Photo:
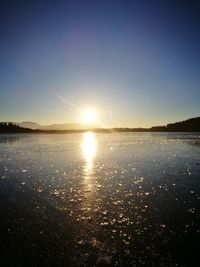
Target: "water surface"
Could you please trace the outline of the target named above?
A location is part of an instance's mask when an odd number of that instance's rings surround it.
[[[2,249],[2,261],[5,266],[78,266],[191,266],[198,257],[200,222],[200,134],[186,133],[127,133],[97,134],[89,132],[81,134],[32,134],[0,135],[0,191],[1,209],[3,217],[1,224],[4,231],[3,237],[6,243],[6,250]]]

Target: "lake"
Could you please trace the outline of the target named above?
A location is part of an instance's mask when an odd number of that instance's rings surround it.
[[[1,228],[3,232],[1,240],[1,260],[2,266],[175,266],[194,266],[195,260],[199,258],[200,235],[200,133],[97,133],[88,132],[79,134],[16,134],[0,135],[0,186]]]

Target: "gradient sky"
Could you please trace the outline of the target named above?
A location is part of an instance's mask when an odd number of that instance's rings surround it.
[[[43,124],[56,123],[79,122],[80,110],[86,106],[94,107],[98,112],[101,125],[108,126],[126,126],[131,127],[159,125],[198,116],[200,111],[200,2],[190,0],[186,1],[164,0],[154,1],[148,0],[128,1],[96,0],[90,1],[84,0],[58,1],[16,0],[12,1],[1,1],[0,10],[0,121],[33,121]]]

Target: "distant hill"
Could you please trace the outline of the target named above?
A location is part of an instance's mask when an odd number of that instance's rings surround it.
[[[200,117],[195,117],[197,118],[192,118],[184,121],[173,123],[168,124],[165,126],[156,126],[149,128],[118,128],[106,129],[95,127],[77,124],[65,123],[67,124],[51,124],[53,125],[42,126],[36,123],[32,122],[13,123],[11,122],[0,122],[0,133],[60,133],[79,132],[83,132],[89,129],[95,132],[200,132]]]
[[[36,129],[40,129],[41,125],[37,123],[34,122],[24,121],[25,122],[17,123],[18,126],[25,128]]]
[[[75,130],[87,128],[84,126],[79,124],[73,123],[66,123],[64,124],[53,124],[39,127],[41,128],[39,129],[46,130],[73,130],[71,129]]]
[[[186,120],[178,122],[167,124],[167,126],[157,126],[150,128],[150,130],[155,131],[159,131],[176,132],[200,132],[200,117],[195,117],[197,118],[193,118]]]
[[[76,123],[71,123],[57,124],[45,125],[41,125],[37,123],[33,122],[25,121],[17,124],[21,127],[33,129],[48,130],[75,130],[88,128],[88,126],[86,125],[83,126],[83,125]]]
[[[173,123],[167,125],[167,129],[171,130],[172,131],[176,130],[177,131],[200,131],[200,117],[195,117],[197,118],[192,118],[184,121]]]

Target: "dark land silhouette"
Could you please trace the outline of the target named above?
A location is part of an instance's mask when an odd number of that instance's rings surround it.
[[[78,133],[90,130],[91,131],[99,133],[108,132],[161,132],[200,132],[200,117],[195,117],[197,118],[192,118],[187,120],[181,121],[180,122],[170,123],[165,126],[154,126],[150,128],[119,128],[121,127],[115,128],[90,128],[80,129],[58,130],[49,130],[35,129],[25,128],[20,126],[15,123],[9,122],[0,122],[0,133]]]
[[[0,133],[26,133],[35,132],[32,129],[26,128],[21,127],[14,123],[10,122],[0,122]]]

